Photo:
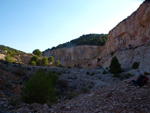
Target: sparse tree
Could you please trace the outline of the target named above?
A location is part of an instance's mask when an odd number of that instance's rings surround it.
[[[42,53],[39,49],[35,49],[33,52],[33,54],[39,56],[39,58],[42,54]]]
[[[111,69],[109,71],[114,74],[117,74],[122,72],[121,65],[118,60],[116,56],[114,58],[113,56],[111,63],[109,67]]]
[[[37,64],[35,61],[31,61],[31,63],[30,64],[34,66],[38,65]]]
[[[132,69],[137,69],[139,67],[139,63],[138,62],[134,62],[132,66]]]
[[[47,103],[55,103],[56,101],[57,100],[55,91],[54,86],[53,79],[54,77],[53,76],[58,76],[51,73],[47,73],[40,71],[39,71],[26,82],[21,90],[21,98],[23,102],[31,104],[34,103],[38,103],[42,104]],[[52,79],[51,76],[53,77]]]
[[[33,55],[35,56],[31,57],[29,65],[30,63],[32,66],[31,62],[34,61],[35,61],[37,65],[39,62],[39,57],[37,55]]]
[[[41,61],[41,65],[43,66],[47,66],[48,64],[48,58],[47,57],[43,57],[43,59]]]
[[[55,63],[56,66],[59,66],[60,65],[60,61],[58,59]]]
[[[52,57],[51,55],[48,59],[51,65],[52,63],[53,65],[54,59],[53,55]]]

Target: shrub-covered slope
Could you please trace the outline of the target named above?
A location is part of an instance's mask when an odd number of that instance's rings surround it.
[[[101,46],[103,46],[105,43],[107,39],[107,34],[86,34],[88,35],[83,35],[76,39],[72,40],[69,42],[67,42],[63,44],[61,44],[56,47],[50,48],[53,49],[66,48],[78,46],[85,45]]]
[[[22,51],[14,49],[10,47],[2,45],[0,45],[0,60],[5,60],[9,62],[13,62],[27,64],[29,62],[30,58],[32,55],[30,54],[28,54]]]

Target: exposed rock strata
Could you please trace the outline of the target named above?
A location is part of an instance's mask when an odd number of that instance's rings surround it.
[[[135,47],[144,45],[149,39],[150,41],[150,3],[148,2],[146,2],[142,4],[137,11],[132,14],[131,16],[124,20],[120,23],[113,29],[109,32],[108,37],[108,39],[104,47],[103,48],[103,52],[102,50],[101,56],[107,55],[108,54],[112,52],[116,52],[122,49],[124,49],[135,48]]]
[[[103,67],[105,67],[109,66],[111,59],[111,52],[114,52],[121,64],[124,69],[130,68],[134,61],[139,62],[140,62],[140,71],[144,70],[150,72],[150,64],[147,62],[149,62],[150,54],[150,43],[149,45],[150,39],[150,2],[144,2],[139,8],[136,12],[134,12],[131,16],[124,20],[120,23],[113,29],[109,32],[108,37],[108,39],[106,43],[102,49],[102,51],[99,57],[102,59],[100,63]]]
[[[76,66],[79,67],[84,64],[87,64],[90,60],[94,58],[100,54],[101,50],[102,47],[98,46],[91,46],[83,45],[85,46],[80,46],[69,48],[65,48],[53,50],[51,50],[43,52],[43,55],[49,57],[49,56],[53,56],[55,60],[59,60],[60,61],[62,65],[66,66],[70,66],[72,67]]]

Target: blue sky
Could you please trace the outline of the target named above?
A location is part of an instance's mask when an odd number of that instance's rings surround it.
[[[48,48],[50,48],[59,44],[67,42],[80,36],[84,34],[95,33],[107,33],[121,21],[126,18],[134,12],[138,8],[142,1],[138,0],[0,0],[0,44],[12,47],[19,50],[30,53],[35,49],[39,49],[43,51]]]

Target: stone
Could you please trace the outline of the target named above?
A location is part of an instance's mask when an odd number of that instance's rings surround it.
[[[22,108],[24,107],[18,109],[17,108],[16,113],[31,113],[31,110],[28,108]]]
[[[40,111],[41,110],[43,106],[41,104],[33,103],[32,105],[31,103],[31,108],[35,110],[33,111]]]
[[[12,109],[13,107],[14,106],[10,105],[9,104],[8,109]]]
[[[43,107],[43,109],[49,109],[48,105],[46,104],[44,104]]]

